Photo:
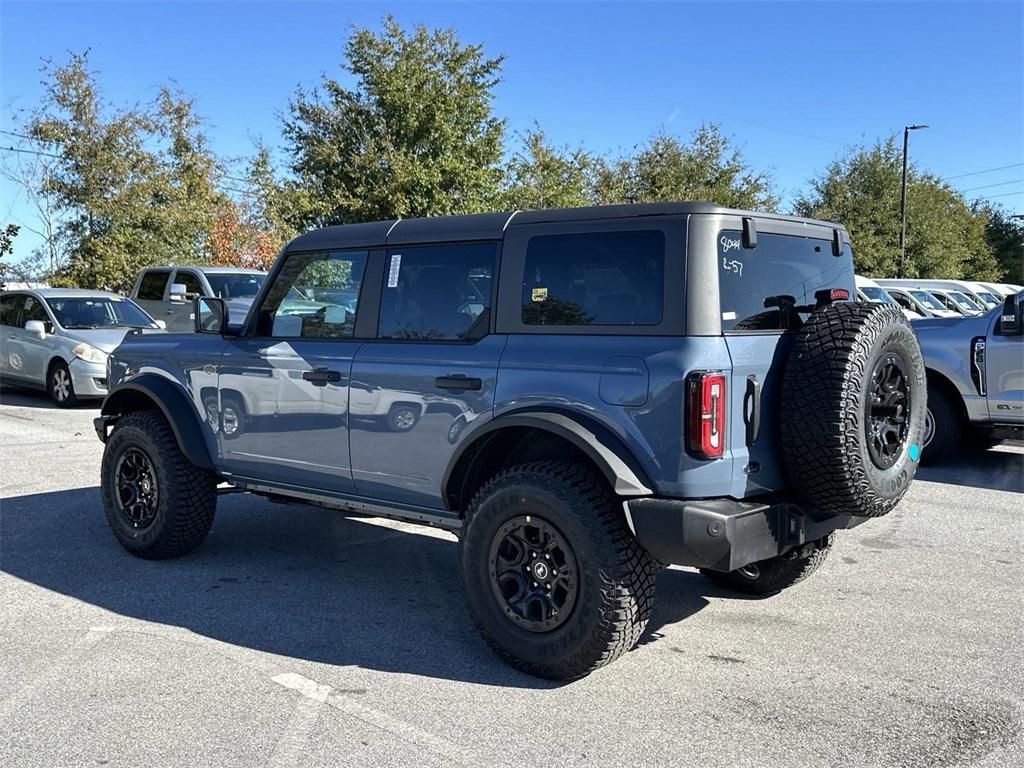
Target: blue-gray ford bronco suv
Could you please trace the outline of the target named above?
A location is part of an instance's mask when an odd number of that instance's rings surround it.
[[[457,534],[460,577],[470,615],[487,643],[502,659],[531,674],[564,680],[583,676],[633,647],[649,621],[657,568],[665,563],[696,567],[720,587],[751,593],[773,593],[808,576],[826,557],[836,532],[889,512],[903,496],[917,468],[926,410],[925,368],[914,332],[897,307],[857,303],[848,233],[833,223],[683,202],[441,217],[334,226],[306,233],[285,246],[246,318],[233,318],[218,298],[195,300],[196,333],[129,337],[109,359],[110,391],[95,426],[105,445],[101,494],[110,526],[123,547],[143,558],[169,558],[198,548],[212,526],[219,489],[436,526]]]

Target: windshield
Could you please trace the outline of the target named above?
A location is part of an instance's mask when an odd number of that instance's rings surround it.
[[[896,303],[887,291],[880,287],[874,286],[866,286],[859,289],[870,301],[887,304],[894,304]]]
[[[995,297],[992,293],[986,292],[977,292],[976,295],[983,300],[988,308],[992,308],[996,306],[1001,303]]]
[[[147,328],[156,327],[154,320],[140,308],[129,300],[118,297],[82,297],[52,298],[46,300],[58,323],[66,329],[82,329],[132,327]]]
[[[939,301],[928,292],[921,290],[914,290],[910,292],[913,297],[926,307],[933,310],[948,311]]]
[[[239,274],[225,273],[212,273],[207,272],[206,276],[215,295],[225,300],[242,298],[251,299],[255,298],[259,291],[265,278],[265,274],[259,273],[243,273]]]
[[[972,300],[964,293],[957,291],[951,291],[948,295],[960,306],[965,309],[973,312],[982,309],[977,303]]]

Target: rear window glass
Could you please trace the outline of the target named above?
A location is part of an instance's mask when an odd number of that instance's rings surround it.
[[[530,239],[527,248],[522,297],[522,323],[529,325],[656,325],[661,321],[664,285],[665,236],[659,229],[536,236]]]
[[[758,232],[756,248],[747,249],[742,246],[742,233],[738,230],[724,230],[719,233],[718,242],[720,301],[723,331],[787,330],[799,327],[807,316],[806,308],[815,303],[815,292],[827,288],[845,288],[853,293],[854,279],[851,253],[847,244],[841,257],[833,256],[831,240]]]

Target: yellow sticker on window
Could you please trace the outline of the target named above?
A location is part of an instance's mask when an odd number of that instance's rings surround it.
[[[540,288],[532,288],[532,302],[542,302],[546,301],[548,294],[548,290],[545,286]]]

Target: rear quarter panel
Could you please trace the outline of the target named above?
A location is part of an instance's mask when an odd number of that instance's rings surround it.
[[[531,410],[555,410],[566,415],[578,414],[600,423],[616,435],[630,451],[659,495],[689,499],[729,494],[733,469],[732,453],[717,461],[699,461],[685,451],[684,379],[689,370],[721,370],[730,375],[730,359],[723,337],[536,335],[511,335],[501,361],[496,391],[494,418]]]

